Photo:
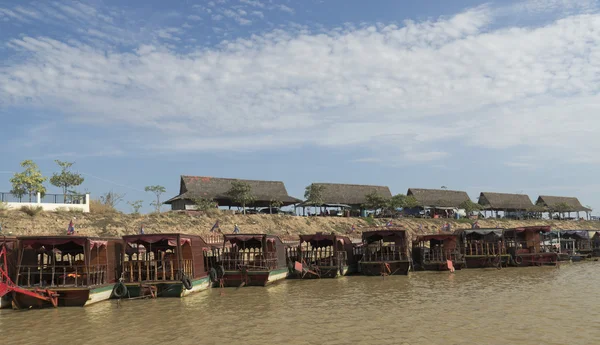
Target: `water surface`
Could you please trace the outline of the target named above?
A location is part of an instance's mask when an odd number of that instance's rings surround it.
[[[214,289],[181,299],[166,299],[104,302],[84,308],[69,308],[22,311],[0,310],[0,344],[58,344],[65,342],[76,344],[287,344],[428,344],[600,344],[600,262],[563,265],[559,269],[550,267],[477,270],[462,270],[455,273],[428,272],[387,278],[357,276],[324,280],[289,280],[264,288],[257,287]]]

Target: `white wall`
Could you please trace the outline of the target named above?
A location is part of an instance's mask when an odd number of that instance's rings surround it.
[[[24,206],[31,206],[36,207],[41,206],[44,211],[70,210],[77,209],[75,210],[80,210],[85,213],[90,213],[90,195],[88,194],[85,195],[85,204],[74,204],[52,203],[42,203],[40,193],[38,193],[35,202],[5,202],[5,203],[9,209],[18,209]]]

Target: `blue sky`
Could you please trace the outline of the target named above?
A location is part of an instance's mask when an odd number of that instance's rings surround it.
[[[578,196],[584,204],[600,208],[600,185],[597,181],[599,140],[600,21],[599,3],[591,0],[455,1],[284,1],[271,0],[171,1],[52,1],[0,1],[0,158],[0,191],[10,191],[9,178],[23,159],[34,159],[47,176],[56,170],[54,159],[76,161],[76,169],[87,176],[83,187],[96,196],[110,190],[126,194],[125,200],[153,200],[142,188],[159,183],[167,187],[167,198],[178,194],[180,174],[284,181],[290,194],[301,198],[304,187],[312,182],[329,182],[388,185],[394,193],[405,193],[408,187],[465,189],[474,200],[483,191],[526,193],[535,201],[538,195]]]

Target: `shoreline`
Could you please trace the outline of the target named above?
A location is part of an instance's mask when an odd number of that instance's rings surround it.
[[[108,237],[118,237],[129,234],[137,234],[142,224],[146,234],[174,232],[207,236],[217,219],[222,233],[232,233],[236,223],[242,233],[262,233],[278,235],[284,237],[321,232],[328,233],[347,234],[354,226],[357,233],[362,227],[375,226],[384,226],[391,219],[380,218],[311,217],[280,215],[243,215],[224,212],[205,214],[170,212],[143,215],[112,213],[42,212],[33,218],[19,211],[5,211],[0,214],[0,222],[2,229],[0,236],[41,235],[65,235],[70,220],[74,219],[75,232],[80,235]],[[478,223],[481,228],[512,228],[526,226],[551,226],[553,230],[577,230],[600,231],[600,221],[518,220],[490,219],[479,219]],[[405,227],[410,235],[439,233],[445,223],[449,223],[452,231],[459,229],[469,229],[473,221],[468,219],[444,219],[399,218],[391,220],[393,224]]]

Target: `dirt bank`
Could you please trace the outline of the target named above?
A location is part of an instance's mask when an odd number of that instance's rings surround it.
[[[42,212],[33,218],[19,211],[1,211],[0,216],[3,235],[58,235],[65,234],[69,222],[74,216],[76,229],[79,235],[120,236],[127,234],[135,234],[143,223],[146,233],[174,232],[207,235],[215,222],[219,220],[221,230],[225,233],[232,233],[235,223],[244,233],[267,233],[281,235],[285,237],[322,231],[327,232],[346,233],[354,225],[357,230],[367,225],[384,225],[387,220],[381,219],[340,218],[334,217],[301,217],[278,215],[235,215],[223,212],[216,212],[210,215],[192,214],[168,212],[160,214],[136,215],[115,213],[109,214],[95,214]],[[600,230],[600,221],[561,221],[531,220],[527,221],[497,220],[479,220],[480,227],[491,227],[509,228],[521,226],[549,225],[556,229]],[[392,220],[395,225],[399,224],[404,226],[412,233],[434,233],[439,231],[446,220],[409,218]],[[471,224],[467,220],[459,221],[454,220],[449,222],[452,229],[470,228]]]

